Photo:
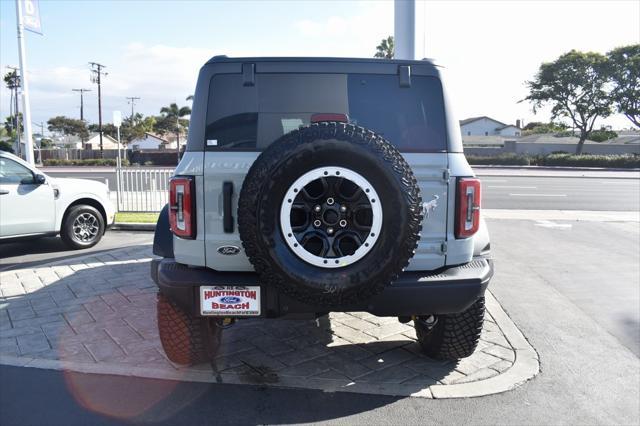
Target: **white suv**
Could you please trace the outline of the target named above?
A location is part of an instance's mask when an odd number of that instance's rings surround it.
[[[109,197],[109,189],[104,183],[81,179],[51,178],[14,155],[0,151],[0,241],[17,238],[53,235],[59,234],[66,244],[72,248],[79,249],[91,247],[99,242],[106,229],[114,221],[115,209]]]

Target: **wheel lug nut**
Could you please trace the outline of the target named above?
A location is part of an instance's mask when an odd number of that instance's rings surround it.
[[[347,211],[347,207],[343,205],[343,206],[340,207],[340,211],[342,212],[346,212]]]
[[[316,212],[320,212],[321,211],[321,207],[320,205],[316,205],[314,208],[315,213]]]
[[[342,227],[346,227],[347,223],[347,221],[343,219],[344,220],[340,220],[339,225]]]
[[[335,201],[333,198],[328,198],[326,201],[327,205],[333,205]]]
[[[333,234],[334,230],[332,227],[330,227],[327,229],[327,233],[329,234]]]
[[[321,221],[319,220],[315,220],[313,223],[314,226],[316,227],[320,227],[321,225]]]

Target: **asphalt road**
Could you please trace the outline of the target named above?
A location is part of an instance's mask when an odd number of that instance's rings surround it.
[[[532,171],[507,170],[503,176],[494,176],[496,170],[477,170],[483,184],[483,207],[490,209],[572,210],[640,211],[640,179],[614,179],[607,176],[613,175],[607,172],[591,173],[590,176],[602,175],[602,177],[570,177],[565,175],[555,176],[550,172],[546,172],[551,176],[542,177],[538,175],[530,176],[517,176],[518,173],[524,174]],[[116,189],[115,169],[106,168],[76,169],[58,169],[48,168],[44,171],[53,177],[69,177],[90,179],[108,183],[112,191]]]
[[[483,207],[491,209],[555,210],[581,210],[640,211],[640,179],[620,179],[569,177],[538,177],[530,176],[526,177],[510,176],[481,176],[483,193],[482,198]]]
[[[536,378],[513,391],[493,396],[456,400],[433,400],[247,386],[192,383],[84,374],[0,366],[0,421],[3,425],[34,424],[119,424],[123,423],[168,424],[242,424],[327,422],[349,424],[638,424],[640,420],[640,308],[639,285],[640,230],[637,223],[562,222],[559,227],[538,226],[535,220],[489,220],[497,274],[489,287],[508,313],[539,353],[542,371]],[[132,235],[112,232],[113,244],[128,245]]]
[[[69,250],[59,237],[50,237],[18,241],[7,243],[0,243],[0,271],[9,269],[22,268],[45,261],[64,260],[62,259],[89,253],[107,251],[111,249],[118,248],[128,245],[137,245],[152,242],[153,238],[153,232],[135,232],[107,231],[100,242],[92,248],[80,250]]]

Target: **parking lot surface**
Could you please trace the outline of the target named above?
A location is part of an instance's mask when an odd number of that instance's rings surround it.
[[[263,385],[390,395],[442,398],[483,395],[506,391],[531,378],[538,372],[537,355],[494,298],[487,293],[488,311],[479,347],[475,354],[456,363],[430,360],[421,354],[412,325],[399,323],[396,318],[381,318],[365,313],[334,313],[314,321],[272,320],[243,320],[224,331],[221,351],[212,363],[187,368],[169,362],[160,345],[157,328],[155,301],[157,289],[149,277],[150,245],[141,245],[58,262],[54,264],[2,272],[0,279],[2,296],[0,352],[4,364],[107,374],[204,382]]]

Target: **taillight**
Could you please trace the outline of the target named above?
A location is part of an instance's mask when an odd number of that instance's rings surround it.
[[[456,238],[467,238],[472,236],[478,231],[480,223],[481,193],[481,185],[479,179],[469,178],[458,178],[457,195],[456,223],[455,234]]]
[[[195,191],[195,183],[193,177],[174,177],[170,180],[169,205],[169,218],[171,230],[176,236],[187,239],[194,239],[196,235]]]

